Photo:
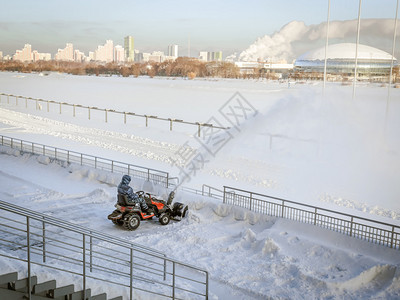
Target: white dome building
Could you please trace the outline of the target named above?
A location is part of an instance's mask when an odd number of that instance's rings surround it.
[[[384,75],[389,74],[392,60],[392,55],[376,48],[359,44],[358,46],[357,69],[357,73],[361,75]],[[356,44],[352,43],[343,43],[339,44],[329,45],[327,49],[327,72],[336,74],[340,73],[349,74],[349,75],[354,73],[355,62]],[[325,47],[320,48],[307,52],[296,59],[294,66],[296,70],[307,72],[324,72],[325,51]],[[394,66],[397,65],[397,61],[394,57]]]

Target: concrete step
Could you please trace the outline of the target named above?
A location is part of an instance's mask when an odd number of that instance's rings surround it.
[[[84,291],[78,291],[74,292],[74,286],[73,284],[56,288],[56,279],[41,283],[37,283],[37,276],[31,276],[31,285],[32,289],[31,294],[31,300],[38,300],[52,299],[61,300],[83,300]],[[18,272],[14,272],[0,275],[0,300],[26,300],[28,296],[28,278],[25,278],[18,280]],[[105,293],[92,296],[91,293],[91,289],[86,289],[86,300],[107,300],[107,294]],[[108,300],[123,300],[122,295]]]
[[[57,288],[51,289],[49,290],[48,295],[49,298],[56,299],[56,298],[68,296],[70,294],[74,293],[74,285],[72,284],[73,285],[69,285]]]
[[[8,284],[8,288],[15,291],[28,292],[28,278],[24,278],[24,279],[17,280],[13,282],[9,282]],[[31,287],[32,287],[37,284],[37,276],[31,276]]]
[[[25,300],[29,299],[28,294],[29,293],[16,291],[5,289],[0,289],[0,299],[3,300]],[[31,295],[31,300],[49,300],[49,298],[41,296],[33,295]]]
[[[5,274],[0,276],[0,288],[8,288],[8,284],[9,282],[13,282],[17,280],[18,278],[18,273],[16,272],[11,273]]]
[[[69,300],[83,300],[83,293],[84,295],[83,291],[79,291],[75,292],[71,294],[70,293],[70,297]],[[91,299],[91,289],[86,289],[86,299],[84,300],[88,299]]]
[[[37,295],[41,295],[46,296],[47,292],[51,289],[55,289],[56,287],[56,280],[50,280],[52,281],[42,282],[44,283],[35,284],[33,287],[32,293]]]
[[[93,300],[107,300],[107,294],[105,293],[101,293],[103,294],[99,294],[91,297],[90,299]]]

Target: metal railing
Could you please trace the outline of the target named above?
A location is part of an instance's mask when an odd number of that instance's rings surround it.
[[[209,278],[206,270],[168,258],[164,253],[109,235],[42,214],[4,201],[0,201],[0,256],[15,260],[21,261],[27,264],[28,279],[31,275],[33,266],[39,266],[71,274],[81,282],[85,294],[88,282],[102,281],[123,288],[129,289],[129,299],[134,299],[134,292],[137,291],[162,298],[181,299],[208,299]]]
[[[89,121],[91,118],[91,111],[99,111],[104,112],[104,120],[106,124],[108,121],[109,114],[118,114],[123,116],[123,121],[125,125],[127,122],[127,117],[137,117],[145,119],[145,126],[148,127],[150,119],[168,122],[170,131],[174,130],[173,129],[173,124],[179,124],[192,125],[197,127],[197,133],[200,138],[202,127],[210,127],[218,129],[222,129],[226,130],[230,127],[225,127],[217,126],[213,124],[197,122],[190,122],[179,119],[168,118],[164,118],[152,115],[147,115],[139,114],[132,112],[118,111],[111,109],[80,105],[81,104],[73,104],[65,102],[61,102],[50,100],[46,100],[42,99],[23,96],[13,95],[12,94],[0,93],[0,103],[2,102],[2,98],[7,98],[6,103],[11,105],[11,99],[9,98],[14,98],[15,105],[18,106],[20,102],[24,100],[25,108],[28,108],[28,101],[34,102],[36,110],[42,110],[44,105],[46,105],[47,112],[50,112],[50,106],[56,106],[56,109],[58,109],[59,114],[62,114],[63,106],[72,107],[72,113],[73,117],[76,117],[76,109],[83,109],[87,110],[87,114]]]
[[[1,145],[10,147],[21,151],[39,155],[47,156],[56,160],[64,161],[68,163],[75,163],[82,166],[86,166],[114,173],[128,174],[134,177],[152,182],[169,188],[177,185],[178,181],[176,177],[171,178],[168,172],[163,171],[112,160],[63,149],[13,138],[1,135]]]
[[[352,215],[288,200],[261,194],[226,186],[224,186],[223,195],[223,203],[242,207],[252,211],[272,216],[284,218],[310,224],[328,229],[377,244],[387,246],[396,249],[400,249],[400,226]]]
[[[181,191],[183,191],[198,195],[210,197],[215,198],[221,200],[223,200],[223,191],[205,184],[202,185],[202,190],[199,190],[187,187],[182,186],[181,189]]]
[[[284,199],[226,186],[221,190],[204,184],[201,190],[185,187],[180,190],[198,195],[206,196],[221,200],[225,204],[237,206],[247,209],[254,212],[301,222],[321,227],[377,244],[387,246],[396,249],[400,249],[400,226],[335,211]]]

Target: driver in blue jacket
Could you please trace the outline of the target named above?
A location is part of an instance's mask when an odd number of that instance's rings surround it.
[[[119,185],[118,186],[118,193],[127,196],[127,199],[128,203],[126,204],[130,204],[134,205],[136,203],[140,203],[141,208],[144,213],[149,214],[153,213],[151,208],[149,208],[143,197],[141,197],[133,191],[133,189],[129,186],[131,179],[132,178],[128,175],[123,175],[122,179]]]

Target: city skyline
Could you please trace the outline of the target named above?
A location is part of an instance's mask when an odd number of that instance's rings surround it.
[[[124,36],[134,36],[135,48],[143,52],[149,52],[161,49],[165,52],[168,45],[177,44],[181,56],[187,56],[190,48],[191,56],[197,57],[200,51],[222,51],[226,56],[243,51],[260,38],[266,35],[272,35],[294,20],[303,21],[308,27],[326,22],[328,1],[311,0],[307,1],[288,0],[283,2],[250,0],[245,2],[239,1],[219,2],[206,0],[189,2],[180,0],[172,1],[152,1],[151,5],[147,3],[128,2],[123,5],[114,5],[104,0],[79,2],[73,1],[63,4],[48,0],[34,2],[27,1],[22,5],[12,2],[2,3],[0,14],[0,50],[4,55],[12,55],[16,49],[21,49],[24,44],[31,44],[38,52],[55,53],[67,43],[72,43],[85,54],[106,40],[113,40],[116,44],[124,46]],[[364,0],[361,15],[362,19],[375,18],[394,18],[396,0],[386,0],[380,1]],[[330,19],[340,21],[357,19],[359,1],[332,0]],[[362,32],[362,37],[368,36],[371,32]],[[389,40],[383,50],[388,50]]]
[[[75,49],[73,43],[66,43],[65,48],[59,48],[53,57],[50,53],[40,53],[29,44],[25,44],[22,49],[17,49],[13,55],[3,55],[2,51],[0,51],[0,61],[2,60],[6,61],[11,60],[25,62],[34,62],[42,60],[49,61],[49,60],[62,61],[87,62],[91,61],[96,62],[108,63],[113,62],[119,63],[132,62],[147,62],[151,61],[156,62],[162,62],[166,60],[176,60],[179,56],[179,46],[175,44],[168,45],[166,52],[155,50],[151,52],[141,52],[134,48],[134,39],[131,35],[124,38],[125,43],[124,44],[125,48],[120,45],[114,45],[113,40],[106,40],[105,44],[98,45],[94,51],[89,51],[88,55],[78,49]],[[197,58],[202,61],[223,61],[222,51],[202,51]]]

